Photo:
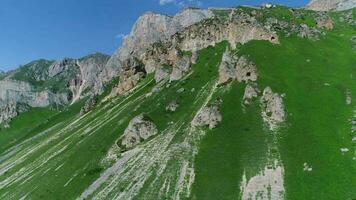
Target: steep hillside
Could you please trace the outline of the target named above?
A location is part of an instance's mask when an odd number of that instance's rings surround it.
[[[11,119],[28,110],[26,107],[38,108],[39,107],[49,107],[56,108],[65,106],[84,97],[97,94],[102,93],[104,88],[104,80],[98,76],[104,68],[110,56],[97,53],[78,59],[66,59],[59,61],[37,60],[24,65],[17,69],[0,75],[0,110],[3,110],[0,114],[0,126],[8,127]]]
[[[28,112],[10,121],[10,128],[0,131],[0,199],[205,199],[356,199],[356,193],[356,64],[355,21],[356,9],[340,12],[326,13],[278,6],[259,9],[247,7],[188,11],[203,16],[191,23],[185,21],[173,34],[167,33],[166,38],[151,38],[159,28],[155,28],[139,36],[150,38],[147,43],[142,43],[135,36],[143,19],[159,23],[175,18],[150,13],[140,18],[123,47],[114,54],[107,65],[97,75],[116,73],[117,78],[105,80],[100,95],[79,99],[61,112],[45,108],[38,109],[30,108]],[[130,56],[123,56],[129,48]]]

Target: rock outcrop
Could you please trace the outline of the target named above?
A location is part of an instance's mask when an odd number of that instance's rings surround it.
[[[121,71],[121,67],[125,67],[123,62],[131,57],[141,57],[142,54],[146,52],[149,47],[153,44],[167,39],[174,34],[181,31],[185,28],[201,21],[205,19],[213,17],[213,15],[211,11],[196,9],[192,8],[188,8],[174,16],[169,16],[150,12],[145,14],[138,19],[129,35],[125,40],[121,48],[118,49],[111,58],[108,63],[106,67],[114,72],[113,76]]]
[[[247,105],[251,104],[252,100],[258,97],[258,91],[259,93],[258,89],[254,88],[252,85],[248,84],[245,89],[244,95],[243,98],[243,104]]]
[[[47,90],[38,92],[36,92],[30,84],[26,82],[21,81],[17,81],[9,79],[4,80],[0,81],[0,101],[5,103],[13,102],[26,104],[32,107],[44,107],[55,104],[64,104],[68,103],[68,100],[66,94],[55,94]]]
[[[334,23],[331,17],[327,15],[323,14],[318,14],[320,15],[316,17],[316,25],[318,28],[325,29],[329,29],[327,30],[333,29],[334,25]]]
[[[238,58],[237,56],[232,54],[228,49],[224,54],[222,60],[222,61],[219,67],[219,78],[218,82],[219,84],[223,84],[228,82],[232,80],[236,80],[240,82],[243,82],[256,81],[258,77],[257,70],[255,64],[248,60],[246,56],[242,56]]]
[[[276,93],[273,93],[272,88],[268,87],[264,89],[262,98],[261,99],[262,116],[264,121],[268,124],[270,130],[272,131],[276,130],[281,123],[284,122],[285,118],[285,111],[282,96]]]
[[[203,126],[207,126],[210,128],[208,129],[213,129],[217,127],[218,125],[222,120],[222,116],[220,112],[219,103],[215,103],[214,105],[203,107],[194,118],[191,125],[199,127]]]
[[[80,115],[83,115],[89,112],[94,108],[97,103],[98,99],[97,96],[94,95],[92,96],[86,101],[84,106],[81,108]]]
[[[143,114],[140,115],[131,120],[122,137],[119,142],[120,142],[119,146],[125,149],[129,149],[134,147],[140,143],[142,141],[146,140],[155,135],[159,132],[156,126],[148,117]]]
[[[138,68],[128,69],[122,72],[119,78],[119,82],[112,90],[109,96],[111,98],[117,96],[123,95],[130,91],[131,90],[136,87],[136,86],[139,82],[146,74],[146,72],[142,69],[140,67],[136,67]]]
[[[173,112],[175,112],[179,106],[180,105],[176,102],[178,101],[173,101],[169,103],[166,107],[166,111]]]
[[[0,125],[2,125],[6,128],[9,128],[9,125],[10,121],[18,115],[17,109],[16,102],[11,102],[5,105],[0,106]]]
[[[311,10],[320,11],[339,11],[351,9],[356,7],[356,0],[313,0],[308,4],[307,8]]]

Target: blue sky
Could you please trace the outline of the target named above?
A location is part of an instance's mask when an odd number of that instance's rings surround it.
[[[308,0],[276,0],[272,1],[254,0],[1,0],[0,11],[0,69],[5,71],[16,68],[21,64],[25,64],[33,60],[41,58],[50,59],[61,59],[67,57],[78,58],[91,53],[100,52],[108,54],[112,54],[121,44],[123,36],[129,33],[133,24],[140,15],[147,11],[151,11],[169,14],[174,14],[185,6],[192,5],[204,8],[211,7],[224,7],[240,5],[259,5],[266,2],[269,2],[292,6],[302,6],[306,4]]]

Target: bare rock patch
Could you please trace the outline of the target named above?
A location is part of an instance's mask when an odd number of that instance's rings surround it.
[[[215,103],[214,105],[210,106],[203,107],[198,113],[193,120],[192,123],[193,126],[201,127],[202,126],[207,126],[210,128],[208,129],[213,129],[217,127],[218,125],[222,120],[222,115],[221,115],[219,107],[219,103]]]
[[[270,87],[268,87],[264,89],[262,98],[261,99],[262,115],[263,119],[268,125],[270,130],[275,130],[285,119],[285,110],[283,102],[283,99],[280,94],[274,93]]]
[[[158,130],[156,126],[149,117],[148,117],[144,114],[142,114],[137,116],[131,120],[122,137],[119,141],[119,146],[128,149],[132,148],[139,144],[141,142],[148,139],[152,136],[156,135],[158,132]]]

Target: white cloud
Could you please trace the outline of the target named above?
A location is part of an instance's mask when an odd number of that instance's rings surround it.
[[[116,38],[123,40],[124,40],[129,36],[126,34],[120,33],[116,35]]]
[[[159,0],[159,4],[161,5],[165,5],[171,3],[176,3],[176,0]]]
[[[159,0],[159,4],[163,6],[163,5],[172,4],[173,4],[180,7],[196,6],[201,7],[203,5],[202,1],[198,0]]]

